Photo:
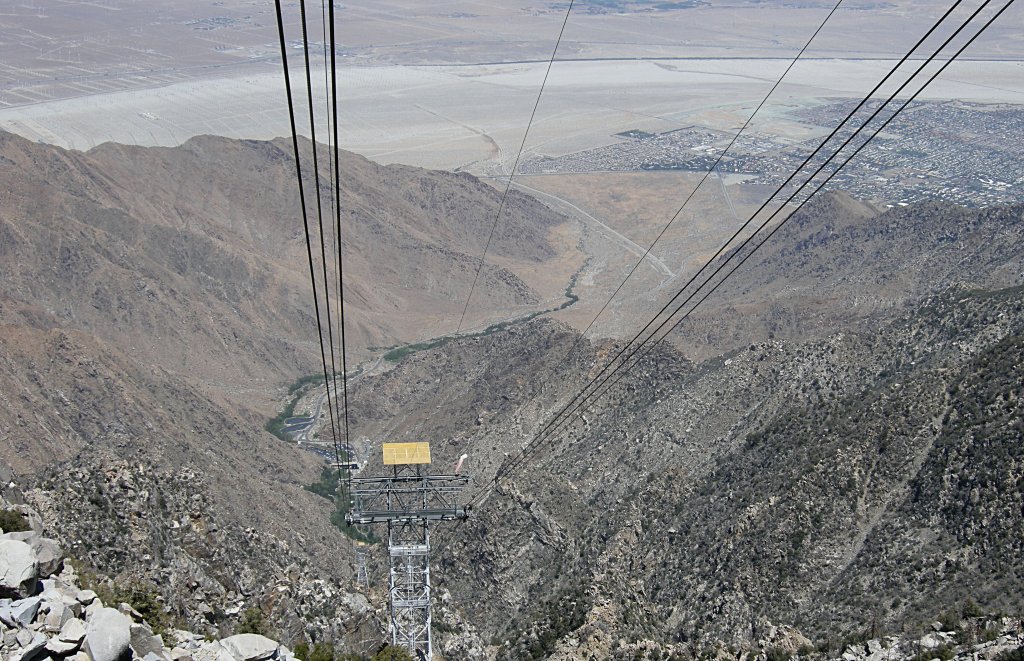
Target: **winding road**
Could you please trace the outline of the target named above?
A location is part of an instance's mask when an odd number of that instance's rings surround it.
[[[674,278],[675,274],[663,261],[652,254],[648,253],[646,249],[608,226],[592,215],[569,201],[557,196],[516,181],[512,185],[534,194],[554,201],[554,206],[561,207],[563,211],[567,210],[570,215],[574,215],[601,234],[619,244],[631,252],[644,259],[655,270],[669,278]]]
[[[296,443],[300,446],[304,444],[316,446],[329,447],[334,447],[333,441],[316,441],[310,440],[311,435],[320,427],[323,411],[325,405],[330,391],[326,389],[324,393],[318,396],[313,412],[310,416],[314,421],[295,436]],[[355,382],[358,379],[374,372],[380,368],[384,362],[383,356],[379,356],[369,366],[361,369],[355,374],[349,377],[349,383]]]

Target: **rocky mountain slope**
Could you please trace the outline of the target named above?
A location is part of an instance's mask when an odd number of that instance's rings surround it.
[[[303,488],[320,474],[320,458],[277,440],[262,429],[289,383],[318,369],[319,360],[290,149],[288,142],[245,142],[207,137],[173,149],[144,149],[105,144],[87,153],[65,151],[0,133],[0,461],[75,559],[121,583],[144,581],[166,591],[168,611],[198,632],[231,631],[246,608],[258,608],[276,621],[281,633],[377,639],[377,624],[367,624],[373,635],[355,635],[375,615],[352,587],[352,542],[329,524],[330,503]],[[423,326],[460,311],[500,193],[471,177],[395,166],[383,168],[352,154],[343,154],[350,294],[349,341],[357,347],[419,337]],[[531,199],[516,194],[492,244],[493,263],[482,276],[468,322],[529,307],[565,290],[562,275],[576,267],[564,261],[565,220]],[[445,282],[431,287],[423,274],[444,272]]]
[[[818,197],[796,214],[715,293],[716,303],[697,310],[674,339],[691,355],[707,357],[771,337],[799,339],[820,338],[839,328],[882,323],[918,304],[923,297],[962,282],[991,290],[1019,283],[1024,275],[1019,247],[1024,237],[1024,209],[1017,207],[970,210],[946,203],[926,203],[880,211],[838,192]],[[740,250],[734,262],[749,254],[750,247]]]
[[[1022,208],[971,211],[932,204],[880,213],[838,194],[810,204],[687,324],[584,417],[530,458],[527,470],[499,483],[464,524],[437,531],[438,647],[450,658],[657,658],[731,654],[769,660],[772,649],[826,658],[909,654],[941,612],[963,613],[968,600],[985,612],[1022,612],[1021,399],[1024,323]],[[197,139],[176,150],[100,147],[88,153],[64,152],[2,135],[0,222],[0,453],[50,533],[85,570],[108,574],[114,586],[146,584],[164,593],[160,610],[190,630],[223,637],[253,608],[268,618],[288,645],[306,635],[357,653],[382,636],[385,574],[380,546],[369,547],[371,590],[354,585],[351,540],[328,524],[331,502],[303,488],[321,472],[320,460],[262,432],[275,387],[315,369],[316,356],[286,144]],[[483,337],[465,338],[410,355],[392,370],[355,381],[351,395],[354,442],[373,458],[381,440],[431,440],[438,471],[468,452],[468,467],[479,489],[617,349],[615,341],[583,342],[564,324],[542,319]],[[346,223],[352,225],[352,332],[365,343],[451,317],[472,264],[490,220],[479,213],[498,193],[466,176],[378,166],[347,155]],[[563,221],[535,202],[516,196],[483,289],[480,317],[520,309],[560,293],[575,264]],[[1009,622],[992,616],[978,626],[1005,637]],[[961,637],[940,645],[975,645]]]
[[[663,345],[581,421],[532,458],[528,470],[499,485],[467,523],[441,536],[444,562],[438,579],[457,604],[474,604],[465,619],[483,641],[487,658],[630,658],[637,645],[664,655],[684,642],[694,649],[758,641],[770,622],[795,626],[826,654],[864,631],[925,633],[933,619],[970,601],[988,610],[1020,614],[1024,525],[1020,383],[1024,383],[1024,296],[1020,242],[1003,242],[984,254],[984,239],[1021,232],[1020,208],[971,212],[942,207],[855,214],[834,211],[849,198],[822,199],[822,223],[840,216],[848,236],[883,234],[870,258],[847,255],[852,239],[812,242],[803,248],[809,275],[783,240],[720,299],[727,310],[754,293],[742,285],[777,269],[769,287],[795,315],[803,291],[816,322],[696,362]],[[431,438],[441,465],[467,451],[477,485],[484,487],[507,453],[516,452],[605,360],[615,343],[583,344],[571,361],[559,362],[576,338],[572,330],[543,321],[496,336],[461,342],[410,357],[389,374],[363,381],[353,393],[354,414],[372,438]],[[834,303],[822,304],[829,279],[817,280],[817,264],[840,276]],[[749,322],[717,308],[721,326],[765,328],[764,317]],[[966,246],[956,261],[941,255],[948,231]],[[792,225],[795,233],[813,232],[816,207]],[[912,235],[934,229],[917,243],[932,259],[918,259],[909,246]],[[850,313],[852,292],[860,292],[868,311]],[[894,269],[888,244],[899,245],[907,257]],[[674,345],[696,346],[688,328]],[[771,258],[792,265],[783,272]]]
[[[0,497],[0,638],[0,652],[11,661],[43,661],[49,658],[77,661],[308,661],[333,658],[342,661],[399,661],[413,658],[397,648],[380,645],[375,655],[347,653],[337,657],[333,642],[320,641],[311,646],[302,633],[295,637],[294,652],[272,638],[271,626],[257,608],[246,610],[238,632],[218,640],[181,628],[181,622],[168,616],[166,601],[174,592],[157,593],[152,586],[141,582],[114,588],[93,572],[79,572],[57,542],[43,535],[43,520],[35,510],[23,504],[22,493],[8,485]],[[970,601],[960,614],[948,613],[922,637],[894,636],[858,640],[842,645],[841,661],[873,661],[932,658],[963,660],[1016,661],[1023,650],[1022,620],[986,614]],[[713,658],[767,661],[797,657],[820,660],[836,658],[826,650],[814,649],[809,640],[792,627],[764,624],[756,642],[736,648],[717,643],[712,652]],[[437,659],[480,658],[486,654],[478,638],[448,606],[450,596],[443,589],[435,621],[445,632],[462,631],[441,637],[436,654]],[[651,641],[617,642],[611,652],[617,658],[685,659],[697,656],[697,646],[686,643],[664,645]],[[552,658],[608,658],[607,650],[582,647],[571,638],[553,651]],[[535,658],[547,652],[555,640],[547,630],[516,654],[518,658]],[[546,622],[572,626],[577,609],[562,610],[549,608],[544,611]]]
[[[141,148],[105,144],[85,153],[34,144],[9,134],[0,134],[0,267],[6,299],[36,308],[40,323],[86,331],[168,371],[251,396],[253,383],[269,386],[313,372],[317,357],[306,251],[289,142],[257,142],[200,136],[177,148]],[[398,166],[381,167],[353,154],[342,154],[344,247],[350,345],[356,349],[412,340],[452,331],[450,317],[462,309],[499,200],[497,191],[471,177]],[[562,293],[570,270],[558,232],[565,219],[524,195],[513,195],[491,243],[492,266],[485,267],[467,322],[502,316]],[[316,225],[310,166],[306,160],[308,210]],[[330,178],[326,149],[320,149],[322,189]],[[328,261],[333,261],[334,234],[327,231]]]

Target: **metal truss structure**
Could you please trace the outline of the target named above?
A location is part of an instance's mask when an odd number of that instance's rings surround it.
[[[431,661],[433,657],[431,630],[430,535],[429,527],[432,522],[457,520],[467,517],[466,509],[458,504],[458,495],[468,484],[468,477],[456,475],[428,475],[421,472],[420,466],[395,466],[393,475],[387,477],[353,478],[351,482],[351,508],[346,518],[351,525],[362,524],[387,523],[390,567],[389,584],[389,603],[392,644],[406,649],[418,660]]]

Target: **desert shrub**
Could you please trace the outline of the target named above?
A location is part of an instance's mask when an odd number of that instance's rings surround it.
[[[405,649],[395,646],[387,645],[372,657],[371,661],[415,661],[413,657]]]
[[[20,532],[30,530],[29,524],[25,516],[16,510],[4,509],[0,511],[0,527],[5,533],[12,532]]]
[[[238,633],[249,633],[267,636],[270,632],[270,628],[266,621],[263,613],[261,609],[257,607],[253,607],[248,609],[244,612],[240,623],[237,630]]]
[[[335,661],[335,655],[333,647],[329,644],[325,642],[318,642],[313,647],[310,653],[308,661]]]
[[[931,661],[934,659],[939,659],[942,661],[950,661],[956,654],[956,647],[952,645],[944,645],[934,649],[922,652],[913,657],[911,661]]]

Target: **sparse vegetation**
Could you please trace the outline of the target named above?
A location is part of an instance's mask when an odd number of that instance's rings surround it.
[[[349,525],[345,518],[350,508],[349,499],[340,482],[339,471],[325,464],[318,481],[304,487],[305,489],[323,497],[335,503],[335,508],[331,515],[330,520],[333,525],[354,540],[366,543],[374,544],[379,541],[368,528],[365,532],[356,526]]]
[[[503,660],[522,659],[542,659],[547,657],[555,648],[559,640],[584,624],[590,604],[585,591],[581,586],[573,589],[566,589],[553,597],[542,602],[530,616],[530,623],[523,629],[517,622],[513,622],[512,629],[520,629],[509,647],[501,649],[498,658]]]
[[[485,337],[504,330],[513,326],[526,323],[544,314],[564,310],[579,301],[579,296],[573,292],[579,273],[572,276],[565,290],[566,300],[559,305],[548,309],[532,312],[510,320],[497,322],[478,332],[459,335],[447,335],[423,342],[410,344],[391,348],[384,356],[385,360],[396,363],[413,353],[445,346],[455,338],[470,338]]]
[[[123,583],[101,579],[97,573],[80,562],[70,559],[69,560],[79,576],[79,582],[83,589],[93,590],[104,604],[113,605],[127,603],[138,612],[149,625],[155,634],[164,636],[166,642],[173,643],[170,631],[176,628],[182,628],[184,623],[176,616],[165,609],[162,598],[154,585],[145,581],[133,580]]]
[[[766,661],[790,661],[793,655],[788,651],[783,648],[773,646],[765,650]]]
[[[950,661],[956,654],[956,647],[952,645],[944,645],[933,649],[924,651],[912,657],[911,661],[931,661],[938,658],[941,661]]]
[[[0,527],[5,533],[12,532],[20,532],[29,530],[30,526],[28,521],[23,514],[15,510],[9,509],[2,509],[0,512]]]
[[[1024,646],[1020,646],[1013,650],[1008,650],[1003,652],[996,656],[994,661],[1024,661]]]
[[[304,394],[303,390],[294,395],[287,406],[276,416],[267,422],[265,426],[265,430],[282,440],[287,441],[291,440],[283,431],[286,427],[285,420],[294,417],[294,410]]]
[[[414,658],[405,649],[395,646],[387,645],[372,657],[370,661],[414,661]]]
[[[251,607],[244,612],[237,630],[238,633],[249,633],[262,635],[270,637],[272,633],[271,629],[262,611],[259,607]]]

